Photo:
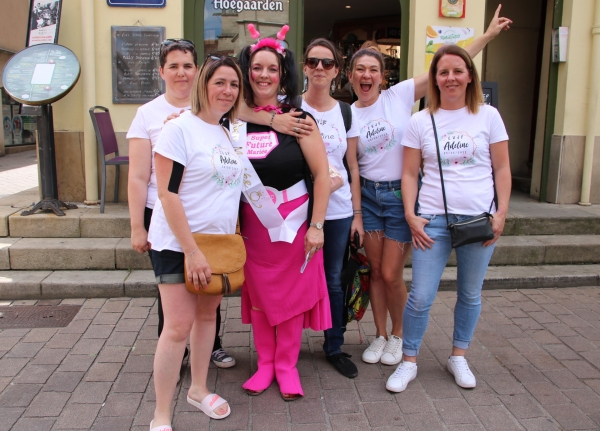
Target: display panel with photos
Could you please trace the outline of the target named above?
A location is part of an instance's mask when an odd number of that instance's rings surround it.
[[[31,0],[30,3],[29,17],[26,46],[32,46],[44,43],[58,43],[58,38],[60,22],[60,18],[62,9],[62,0]]]

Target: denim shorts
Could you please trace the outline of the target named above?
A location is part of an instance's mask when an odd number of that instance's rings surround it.
[[[150,254],[157,284],[176,284],[185,283],[184,272],[184,254],[180,252],[169,250],[165,250],[159,251],[151,250]]]
[[[408,243],[412,242],[412,238],[409,226],[405,218],[403,201],[401,191],[401,180],[377,182],[365,179],[361,177],[361,191],[363,218],[363,227],[366,232],[380,231],[383,232],[383,236],[401,243]]]

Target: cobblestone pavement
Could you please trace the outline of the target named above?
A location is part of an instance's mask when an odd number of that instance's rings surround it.
[[[455,292],[441,292],[436,299],[419,361],[419,375],[401,395],[385,391],[385,381],[395,367],[362,363],[359,358],[367,340],[372,340],[375,330],[371,314],[367,313],[360,327],[353,321],[347,333],[346,351],[353,354],[360,376],[352,380],[342,377],[326,362],[321,347],[323,334],[305,330],[299,366],[306,397],[290,404],[281,401],[275,383],[260,397],[248,397],[240,387],[256,367],[256,354],[251,350],[251,329],[240,321],[240,298],[225,299],[223,303],[224,332],[223,343],[237,361],[236,367],[227,370],[209,369],[209,384],[232,405],[232,415],[223,421],[212,421],[185,401],[190,381],[189,368],[184,368],[184,376],[176,392],[173,423],[175,431],[194,430],[280,430],[299,431],[322,430],[584,430],[600,430],[600,288],[580,288],[498,291],[484,291],[483,309],[474,340],[467,356],[478,381],[477,388],[468,391],[457,387],[445,367],[451,339]],[[83,304],[82,308],[67,328],[12,329],[0,331],[0,430],[147,430],[154,409],[154,392],[151,371],[156,340],[157,316],[153,298],[64,300],[62,304]],[[30,305],[36,301],[15,301],[11,306]],[[45,300],[37,305],[61,302]]]
[[[6,155],[0,158],[0,198],[20,192],[34,187],[38,187],[38,175],[36,153],[35,151],[24,151],[24,152]]]

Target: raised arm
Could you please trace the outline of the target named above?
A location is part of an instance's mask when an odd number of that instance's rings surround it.
[[[465,49],[469,54],[473,58],[482,51],[485,46],[503,30],[508,30],[513,21],[508,18],[499,16],[502,5],[500,4],[496,10],[493,18],[484,34],[478,37],[469,45]],[[415,78],[415,102],[426,95],[428,83],[428,72]]]

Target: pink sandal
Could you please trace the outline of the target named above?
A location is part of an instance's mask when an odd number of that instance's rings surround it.
[[[151,421],[150,426],[150,431],[172,431],[172,427],[169,425],[165,425],[154,427],[154,428],[152,427],[153,421]]]

